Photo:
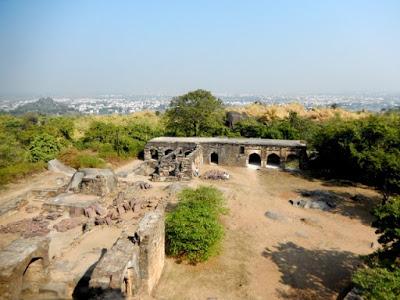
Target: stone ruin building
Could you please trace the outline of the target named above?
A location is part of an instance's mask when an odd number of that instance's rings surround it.
[[[272,167],[286,168],[289,162],[297,160],[300,168],[303,168],[307,159],[306,148],[305,142],[297,140],[284,140],[249,138],[213,138],[191,137],[160,137],[150,140],[147,144],[144,151],[144,160],[154,164],[155,171],[152,175],[152,180],[157,181],[188,180],[200,169],[203,163],[231,166],[238,166],[245,167],[250,165],[261,168]]]
[[[4,200],[0,206],[0,217],[12,220],[0,227],[0,238],[5,238],[11,241],[1,243],[0,256],[0,299],[6,299],[140,299],[150,294],[160,278],[163,269],[165,252],[164,199],[145,196],[151,185],[143,181],[132,182],[119,180],[111,169],[88,169],[72,170],[57,162],[51,162],[48,168],[63,177],[65,184],[53,189],[31,190],[16,198]],[[32,217],[26,219],[26,214]]]

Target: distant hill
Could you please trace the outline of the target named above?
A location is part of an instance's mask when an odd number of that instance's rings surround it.
[[[18,115],[23,114],[30,112],[35,112],[43,114],[51,114],[55,115],[72,114],[77,114],[78,111],[62,103],[55,101],[51,98],[41,98],[37,101],[25,104],[19,106],[15,109],[9,112],[12,114]]]

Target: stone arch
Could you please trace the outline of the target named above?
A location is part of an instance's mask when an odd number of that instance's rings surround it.
[[[299,169],[300,167],[300,160],[298,155],[293,153],[291,154],[289,154],[286,158],[285,164],[285,168],[292,169]]]
[[[168,155],[168,154],[173,152],[173,150],[171,149],[167,149],[164,151],[164,155]]]
[[[248,164],[251,165],[257,166],[261,166],[261,156],[257,153],[251,153],[249,156],[248,160]]]
[[[157,161],[158,157],[158,151],[155,149],[150,149],[151,158],[154,159],[156,159]]]
[[[210,163],[213,164],[219,164],[219,157],[217,153],[216,152],[212,152],[210,156]]]
[[[36,294],[39,292],[39,287],[44,281],[46,277],[45,270],[44,261],[42,257],[36,257],[32,259],[26,267],[22,275],[22,283],[21,294],[22,298],[23,298],[29,295]]]
[[[267,156],[267,166],[274,167],[279,167],[280,165],[280,158],[276,153],[272,153]]]

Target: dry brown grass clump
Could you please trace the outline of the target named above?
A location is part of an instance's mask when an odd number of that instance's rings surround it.
[[[263,120],[268,121],[272,120],[281,119],[288,117],[290,112],[295,112],[301,117],[303,117],[318,121],[324,121],[334,117],[339,117],[343,119],[357,119],[365,117],[370,114],[366,112],[353,112],[340,108],[333,109],[333,108],[322,107],[318,108],[306,109],[303,105],[298,103],[294,103],[278,105],[272,105],[253,103],[255,104],[244,105],[246,106],[237,106],[230,108],[230,110],[248,114],[250,116]]]

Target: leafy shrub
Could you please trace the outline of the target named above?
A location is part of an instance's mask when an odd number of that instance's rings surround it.
[[[400,269],[396,269],[393,271],[383,268],[367,268],[358,270],[354,275],[352,280],[356,287],[360,290],[362,294],[366,299],[377,300],[383,299],[390,300],[394,300],[399,299],[400,291]]]
[[[223,203],[224,200],[221,192],[214,188],[210,187],[201,187],[196,189],[185,189],[178,196],[180,201],[176,209],[166,217],[166,224],[167,254],[187,261],[193,264],[206,260],[217,253],[223,236],[224,231],[222,226],[219,221],[220,214],[224,212]]]
[[[31,161],[34,162],[42,161],[46,162],[56,157],[60,150],[62,146],[60,142],[54,137],[50,135],[46,134],[42,134],[35,137],[29,146],[30,158]]]

